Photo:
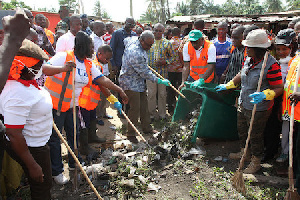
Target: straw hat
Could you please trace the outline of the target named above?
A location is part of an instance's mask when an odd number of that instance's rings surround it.
[[[242,43],[245,46],[250,47],[267,48],[271,46],[271,42],[268,38],[268,36],[265,30],[259,29],[257,29],[252,31],[247,35],[246,40],[243,40]]]

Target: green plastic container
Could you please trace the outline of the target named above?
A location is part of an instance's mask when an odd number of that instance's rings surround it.
[[[237,112],[235,106],[236,98],[239,94],[239,91],[228,92],[224,93],[216,92],[214,88],[218,85],[209,83],[202,86],[203,87],[193,88],[189,88],[189,84],[186,84],[186,87],[181,91],[186,97],[189,101],[179,96],[173,116],[172,121],[184,120],[188,113],[195,109],[196,105],[202,102],[202,104],[195,129],[193,135],[192,142],[195,142],[197,137],[206,138],[225,139],[234,140],[238,139],[237,126]]]

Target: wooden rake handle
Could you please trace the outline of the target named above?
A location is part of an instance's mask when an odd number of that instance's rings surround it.
[[[128,116],[127,116],[123,110],[121,110],[122,113],[125,118],[135,131],[141,138],[143,141],[144,142],[148,144],[144,137],[142,135],[131,121]]]
[[[256,112],[257,104],[254,104],[254,106],[252,112],[250,123],[248,131],[248,135],[247,138],[246,143],[242,157],[240,161],[239,168],[237,169],[241,170],[244,166],[244,163],[246,155],[246,153],[248,149],[249,141],[250,141],[252,129],[254,121],[254,117]],[[262,65],[261,72],[260,70],[260,75],[256,92],[260,92],[260,90],[262,82],[264,71],[268,59],[268,55],[269,55],[268,51],[266,51]]]
[[[177,93],[183,98],[187,99],[183,94],[170,83],[169,82],[169,86]],[[161,79],[163,80],[166,79],[162,76],[152,68],[149,66],[147,67]]]
[[[53,127],[56,132],[63,143],[64,143],[68,150],[71,155],[75,161],[77,165],[78,165],[80,170],[84,176],[86,180],[99,200],[103,200],[102,198],[91,181],[90,180],[86,173],[81,165],[81,164],[75,154],[70,147],[67,142],[63,137],[59,130],[58,129],[55,123],[53,123]]]

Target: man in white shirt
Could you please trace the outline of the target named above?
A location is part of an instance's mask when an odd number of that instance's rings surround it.
[[[75,15],[70,17],[70,30],[59,38],[57,41],[56,48],[56,52],[62,52],[72,50],[74,49],[75,39],[75,37],[78,31],[80,31],[82,27],[82,22],[80,18],[80,16]]]
[[[106,28],[105,24],[101,21],[98,20],[94,22],[93,27],[93,32],[90,37],[92,38],[94,45],[94,52],[98,52],[99,47],[103,45],[104,44],[105,44],[103,39],[102,37],[105,33],[106,32]]]

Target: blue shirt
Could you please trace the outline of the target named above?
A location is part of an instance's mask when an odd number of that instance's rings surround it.
[[[123,28],[116,30],[112,35],[111,42],[110,40],[110,45],[112,49],[113,53],[113,56],[111,60],[112,66],[116,66],[120,68],[122,65],[122,58],[124,51],[125,47],[124,43],[124,39],[128,37],[136,36],[136,33],[132,31],[128,34],[124,29],[125,28]]]
[[[216,48],[216,74],[220,77],[225,70],[228,65],[230,57],[231,41],[230,42],[227,38],[226,41],[224,43],[220,43],[217,38],[213,41],[213,42]]]
[[[119,80],[120,87],[124,90],[131,90],[137,92],[145,92],[146,90],[146,79],[156,82],[158,81],[157,77],[151,71],[148,67],[148,58],[147,51],[144,50],[141,45],[139,40],[134,38],[131,39],[127,38],[129,39],[125,39],[126,45],[122,61],[122,65],[120,73]]]

